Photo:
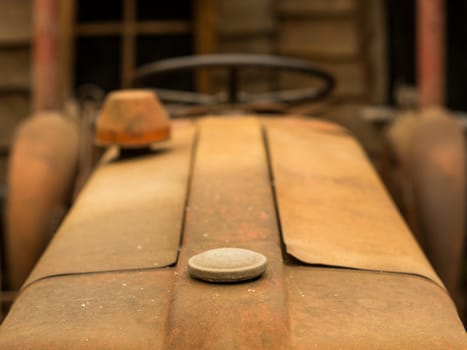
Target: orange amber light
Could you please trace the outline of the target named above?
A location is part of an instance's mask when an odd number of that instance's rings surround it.
[[[109,94],[105,102],[97,122],[96,135],[96,143],[101,146],[116,145],[125,148],[137,148],[146,147],[155,142],[166,140],[170,138],[170,125],[167,113],[155,94],[155,93],[149,90],[121,90]]]

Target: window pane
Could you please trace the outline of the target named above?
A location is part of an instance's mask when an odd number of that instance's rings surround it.
[[[122,0],[103,1],[89,0],[78,0],[77,3],[78,22],[85,22],[108,21],[118,21],[123,18],[122,13]]]
[[[190,0],[177,0],[165,1],[143,0],[139,0],[137,8],[137,15],[139,20],[169,20],[173,19],[184,20],[190,20],[192,17],[192,5]]]
[[[139,36],[137,39],[137,56],[136,61],[138,67],[144,64],[158,60],[173,57],[192,55],[192,35],[165,35],[163,36]],[[157,87],[170,89],[189,90],[193,90],[193,78],[191,72],[185,72],[178,74],[171,74],[166,77],[162,77]]]
[[[87,83],[95,84],[107,91],[120,88],[120,79],[121,55],[120,51],[121,41],[121,37],[84,37],[77,39],[76,44],[75,82],[76,87]]]

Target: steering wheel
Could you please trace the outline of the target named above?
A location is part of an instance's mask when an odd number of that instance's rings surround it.
[[[307,61],[291,58],[266,55],[246,54],[214,54],[208,55],[187,56],[157,61],[143,66],[137,70],[134,79],[134,85],[138,87],[152,87],[157,86],[157,80],[162,76],[181,71],[193,71],[200,68],[224,68],[228,70],[228,96],[226,101],[220,101],[215,96],[193,92],[174,90],[156,89],[159,98],[164,101],[200,105],[209,105],[223,103],[236,104],[247,103],[251,104],[267,102],[278,102],[288,104],[293,104],[318,100],[328,95],[333,89],[335,85],[335,80],[329,73],[315,67]],[[295,90],[274,91],[265,93],[260,93],[244,97],[239,95],[238,76],[239,70],[246,68],[267,68],[275,70],[297,72],[306,76],[317,78],[321,81],[320,87],[312,87]]]

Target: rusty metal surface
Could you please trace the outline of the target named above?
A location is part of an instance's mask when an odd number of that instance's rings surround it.
[[[281,348],[296,349],[309,349],[314,347],[324,349],[466,349],[466,335],[451,300],[439,287],[422,278],[405,275],[288,265],[285,269],[288,314],[290,318],[290,341],[287,345],[281,344]],[[174,269],[65,276],[42,280],[26,288],[0,328],[0,349],[33,349],[37,348],[58,349],[171,349],[176,347],[165,345],[172,299],[182,297],[173,293]],[[220,348],[252,349],[242,338],[243,333],[231,334],[229,327],[238,327],[238,323],[250,324],[257,333],[258,342],[263,340],[262,323],[252,324],[259,316],[249,306],[258,312],[258,304],[265,303],[262,294],[257,294],[255,283],[235,285],[216,285],[199,282],[197,289],[203,288],[200,301],[197,294],[187,300],[185,317],[204,318],[191,309],[199,302],[203,305],[193,308],[199,312],[213,312],[211,323],[218,322],[227,332],[217,335],[222,339],[212,339],[213,333],[209,328],[192,340],[187,339],[187,348],[196,348],[201,337],[216,341]],[[226,292],[230,287],[237,296],[250,295],[251,305],[240,304],[233,294],[225,299]],[[234,315],[224,318],[217,317],[215,312],[230,307]],[[235,319],[239,307],[249,319]],[[179,328],[173,332],[185,331]]]
[[[177,276],[173,292],[174,298],[170,309],[165,349],[287,349],[289,338],[288,318],[284,285],[283,266],[278,229],[269,178],[267,161],[259,121],[251,118],[229,118],[225,119],[206,119],[199,122],[200,132],[186,221],[186,227],[181,255],[177,267]],[[218,248],[223,246],[247,248],[267,256],[269,267],[264,276],[256,281],[239,284],[214,285],[191,279],[187,271],[187,260],[192,256],[210,248]]]
[[[387,271],[416,274],[427,277],[442,286],[442,282],[430,266],[416,242],[392,203],[384,188],[355,139],[345,134],[326,133],[315,129],[311,123],[308,127],[305,122],[300,128],[285,125],[279,120],[267,124],[267,137],[271,156],[273,173],[283,237],[288,253],[305,263],[330,265],[382,271]]]
[[[0,329],[0,349],[162,349],[161,344],[164,338],[164,330],[173,279],[173,272],[169,270],[158,270],[95,274],[87,274],[57,277],[39,281],[23,290],[19,302],[15,303]]]
[[[59,86],[59,69],[60,63],[59,50],[60,40],[59,9],[60,1],[56,0],[33,0],[34,25],[34,29],[33,74],[33,96],[34,112],[55,109],[59,109],[61,104]]]
[[[453,305],[443,288],[428,279],[407,274],[319,267],[302,264],[288,257],[284,264],[276,211],[270,178],[267,151],[261,124],[256,118],[208,118],[198,122],[199,138],[194,155],[195,160],[189,190],[183,240],[180,247],[180,256],[175,266],[148,270],[144,264],[132,271],[79,273],[65,276],[52,276],[32,282],[24,288],[0,330],[0,349],[30,348],[113,349],[395,349],[465,349],[467,343],[464,330]],[[199,281],[188,277],[187,260],[195,254],[208,249],[234,245],[264,254],[268,259],[268,267],[263,277],[253,281],[237,284],[213,284]],[[317,135],[344,137],[341,129],[320,123],[289,120],[284,122],[284,129],[314,127]],[[348,144],[335,143],[336,153]],[[314,154],[315,149],[308,147],[308,155]],[[81,225],[75,212],[76,226]],[[367,169],[357,161],[356,167]],[[108,235],[106,244],[113,239]]]
[[[313,268],[302,266],[287,266],[286,271],[288,284],[289,310],[292,342],[291,349],[353,349],[357,350],[374,349],[428,349],[432,350],[455,349],[467,349],[467,336],[453,304],[446,292],[426,279],[415,276],[328,268]]]
[[[389,179],[393,196],[398,198],[403,212],[422,247],[454,299],[460,303],[459,286],[461,275],[462,253],[466,237],[465,228],[466,185],[465,150],[465,142],[462,128],[452,116],[445,110],[437,108],[429,108],[417,112],[405,113],[399,116],[388,131],[388,154],[393,156],[395,167]]]
[[[117,145],[123,147],[134,148],[145,147],[154,142],[166,140],[170,138],[170,126],[167,113],[155,94],[149,90],[122,90],[110,93],[105,101],[101,112],[97,121],[96,132],[96,143],[103,146],[112,145]]]
[[[8,199],[5,212],[6,226],[6,244],[9,284],[11,289],[19,289],[42,253],[63,214],[65,210],[67,200],[71,197],[73,181],[76,174],[78,162],[78,127],[59,113],[51,112],[41,112],[23,123],[16,134],[9,163],[8,176]]]
[[[446,30],[445,26],[447,13],[445,0],[416,0],[416,36],[417,40],[416,44],[417,56],[417,79],[420,91],[420,106],[424,107],[435,106],[441,106],[445,103],[446,79],[445,67],[446,57],[445,59],[446,45],[445,40]]]
[[[182,226],[183,213],[186,197],[191,157],[195,131],[193,125],[174,129],[173,140],[151,155],[113,161],[99,167],[76,202],[70,213],[26,283],[48,276],[81,272],[118,270],[167,266],[176,262]]]

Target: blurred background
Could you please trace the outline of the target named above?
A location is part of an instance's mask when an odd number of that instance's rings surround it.
[[[465,234],[465,127],[467,123],[467,26],[465,22],[467,3],[462,1],[418,0],[180,0],[163,1],[142,0],[1,0],[0,5],[0,211],[6,207],[9,180],[13,175],[6,170],[15,145],[15,133],[32,113],[45,110],[59,110],[75,121],[80,142],[77,181],[69,192],[76,194],[92,169],[92,147],[88,143],[94,120],[106,91],[131,87],[135,73],[143,64],[171,57],[215,53],[256,53],[289,56],[309,61],[332,74],[338,82],[331,96],[322,101],[294,106],[276,106],[281,113],[298,113],[331,120],[346,126],[356,135],[385,182],[398,207],[448,288],[463,316],[466,285]],[[253,92],[306,87],[309,82],[298,75],[250,69],[240,75],[240,89]],[[217,94],[227,79],[220,71],[185,74],[160,81],[159,87]],[[2,305],[5,312],[21,282],[12,282],[8,259],[8,230],[2,222]],[[74,194],[58,200],[61,210],[52,209],[49,238],[73,200]],[[23,172],[35,171],[25,165]]]

